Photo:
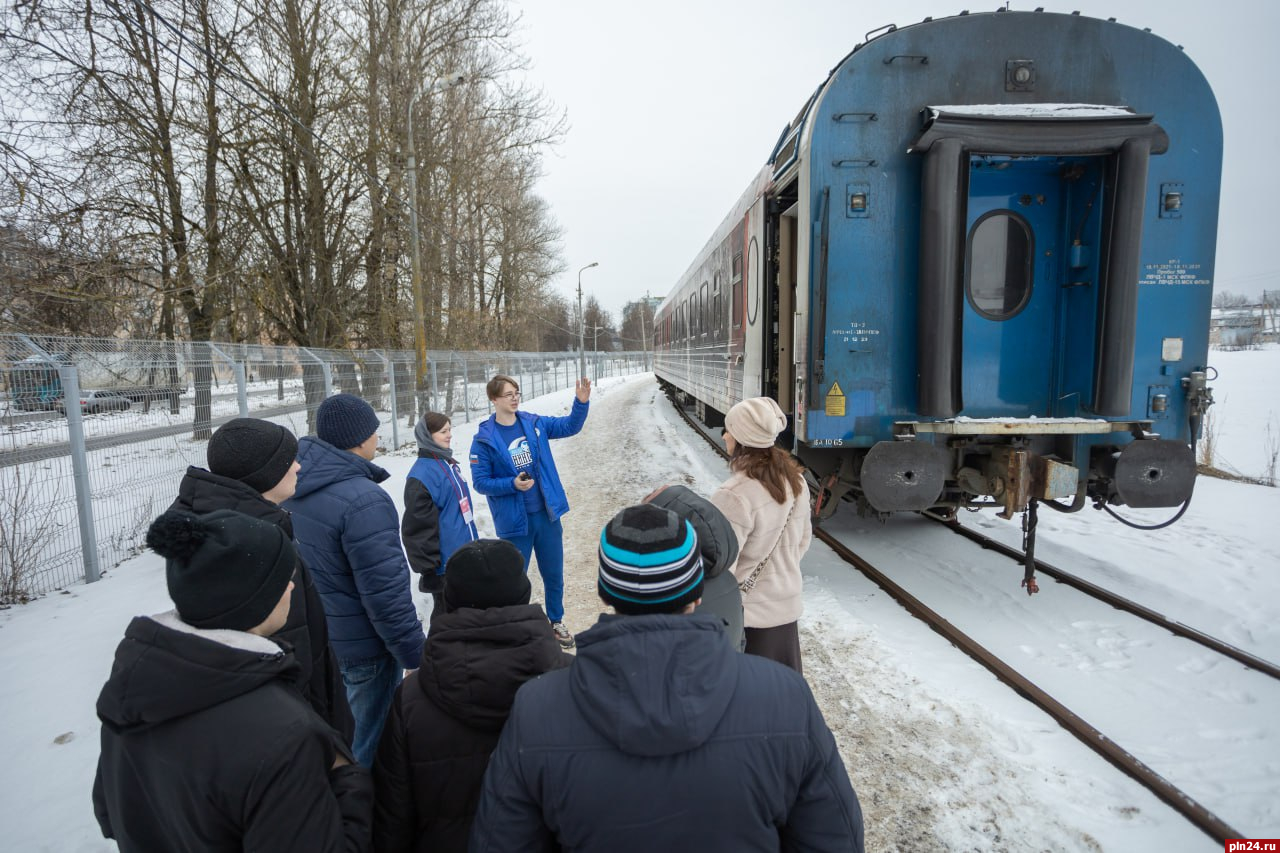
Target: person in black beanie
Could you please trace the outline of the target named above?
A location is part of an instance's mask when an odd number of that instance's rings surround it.
[[[602,529],[599,548],[598,596],[615,610],[579,636],[577,657],[568,669],[547,674],[522,686],[487,769],[470,840],[471,852],[568,850],[625,853],[656,850],[755,850],[864,851],[861,811],[834,740],[803,677],[773,660],[738,653],[725,639],[721,619],[694,611],[704,587],[703,557],[694,527],[670,510],[643,503],[622,510]]]
[[[219,427],[210,438],[207,449],[208,470],[191,465],[179,485],[178,496],[169,508],[202,515],[218,510],[233,510],[278,526],[292,540],[294,535],[291,515],[278,505],[294,494],[300,466],[297,460],[298,442],[287,428],[262,419],[235,418]],[[312,707],[351,743],[355,728],[337,660],[331,647],[325,613],[311,570],[298,556],[288,621],[277,637],[291,645],[298,663],[296,674],[298,686]]]
[[[379,418],[371,406],[357,396],[341,393],[323,400],[315,412],[316,434],[300,439],[298,457],[302,466],[296,491],[285,507],[293,514],[298,550],[317,577],[332,642],[355,723],[354,750],[361,763],[369,767],[374,761],[378,740],[402,672],[417,668],[425,637],[409,585],[409,568],[400,537],[400,518],[391,496],[379,485],[391,476],[373,461],[377,453]]]
[[[96,705],[101,727],[101,749],[92,795],[96,817],[104,836],[115,840],[121,851],[363,851],[371,848],[372,785],[366,771],[355,764],[349,745],[300,695],[295,687],[296,657],[273,638],[288,620],[297,557],[288,536],[277,526],[233,511],[217,510],[202,516],[173,510],[156,519],[147,533],[147,545],[166,558],[166,581],[175,611],[131,620]]]
[[[531,678],[568,665],[573,658],[562,651],[541,606],[530,604],[531,589],[520,550],[504,540],[479,540],[461,545],[447,561],[440,601],[444,612],[433,618],[419,669],[400,684],[383,731],[374,768],[375,794],[374,843],[379,852],[464,853],[478,801],[482,777],[518,689]]]

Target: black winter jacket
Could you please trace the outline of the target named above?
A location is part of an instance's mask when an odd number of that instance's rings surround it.
[[[672,485],[666,487],[648,502],[674,512],[694,526],[704,563],[705,579],[701,603],[696,612],[713,614],[723,621],[726,635],[734,648],[741,651],[745,648],[744,615],[742,597],[736,576],[729,570],[737,560],[739,552],[737,537],[730,522],[715,505],[683,485]]]
[[[471,852],[564,850],[615,853],[688,850],[729,851],[864,851],[861,811],[833,739],[802,676],[770,659],[736,653],[725,640],[715,617],[698,615],[602,616],[597,624],[577,637],[578,653],[572,667],[537,678],[521,688],[487,771],[471,838]]]
[[[401,683],[386,723],[374,765],[375,799],[374,848],[382,853],[464,853],[479,798],[481,780],[519,687],[533,676],[570,665],[573,657],[563,652],[540,605],[521,605],[481,610],[465,608],[436,617],[424,648],[420,668]]]
[[[101,750],[93,792],[95,814],[105,837],[117,839],[120,851],[164,851],[170,853],[222,851],[321,852],[369,850],[372,792],[367,772],[353,763],[331,770],[337,754],[353,762],[349,748],[300,696],[294,683],[297,665],[293,655],[268,639],[240,631],[194,629],[171,613],[133,619],[118,647],[111,675],[98,698],[97,713],[102,722]]]
[[[351,743],[354,731],[354,724],[337,660],[330,645],[326,616],[312,574],[299,554],[288,619],[285,627],[274,636],[290,645],[298,663],[297,679],[300,689],[313,708]],[[183,510],[200,515],[223,509],[232,510],[277,525],[293,540],[293,520],[288,512],[266,499],[243,483],[191,465],[180,484],[178,497],[170,508]]]

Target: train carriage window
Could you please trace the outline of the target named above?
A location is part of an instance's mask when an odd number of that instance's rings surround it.
[[[708,315],[710,310],[709,287],[709,283],[704,281],[701,286],[699,296],[699,329],[701,334],[705,335],[711,326]]]
[[[1007,210],[995,210],[981,217],[974,225],[969,236],[966,277],[966,295],[972,307],[979,315],[992,320],[1006,320],[1018,315],[1029,301],[1033,284],[1034,239],[1029,223],[1017,213]]]
[[[713,277],[712,290],[711,330],[714,337],[719,337],[720,331],[723,327],[724,323],[723,310],[723,301],[721,285],[721,276],[718,271]]]
[[[735,330],[741,328],[743,320],[742,288],[743,270],[743,257],[741,251],[733,254],[731,270],[731,303],[732,325]]]

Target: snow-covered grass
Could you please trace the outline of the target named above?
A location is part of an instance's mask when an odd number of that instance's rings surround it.
[[[869,849],[1082,850],[1217,850],[1221,848],[910,617],[817,543],[806,558],[806,611],[801,623],[808,677],[838,740],[867,816]],[[1174,775],[1190,767],[1196,794],[1230,812],[1224,816],[1255,838],[1280,832],[1280,723],[1274,722],[1277,695],[1243,672],[1192,652],[1175,659],[1126,623],[1080,609],[1049,587],[1029,603],[1018,591],[1016,569],[1009,569],[1008,593],[973,593],[980,563],[928,546],[929,527],[907,517],[883,526],[837,516],[836,526],[868,550],[913,565],[942,610],[1014,647],[1018,665],[1036,666],[1054,689],[1074,690],[1086,704],[1093,689],[1132,682],[1132,706],[1088,708],[1094,724],[1139,737],[1154,714],[1188,720],[1192,727],[1181,740],[1152,744],[1150,761]],[[0,614],[0,700],[5,710],[0,735],[0,847],[17,851],[91,851],[115,849],[100,838],[88,800],[99,744],[94,702],[129,617],[169,608],[161,559],[145,553],[112,570],[99,584],[77,586]],[[1280,490],[1204,478],[1186,518],[1158,534],[1133,531],[1090,509],[1069,517],[1041,513],[1040,555],[1272,660],[1280,659],[1280,545],[1273,519],[1280,515]],[[727,475],[724,463],[682,426],[648,375],[600,382],[584,433],[556,444],[556,458],[574,511],[565,518],[567,621],[575,632],[589,627],[601,607],[594,595],[594,543],[603,520],[663,482],[685,482],[706,495]],[[1222,454],[1244,467],[1273,409],[1280,349],[1215,354]],[[398,504],[413,452],[406,448],[378,459],[393,474],[385,486]],[[562,390],[522,403],[538,413],[567,412],[572,391]],[[1018,527],[983,514],[970,520],[1004,539],[1017,539]],[[1167,684],[1167,713],[1139,704],[1150,684]],[[477,426],[455,420],[454,451],[465,455]],[[482,533],[492,535],[492,524],[482,500],[477,508]]]

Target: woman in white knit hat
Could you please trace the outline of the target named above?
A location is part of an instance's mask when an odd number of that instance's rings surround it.
[[[739,540],[740,552],[733,571],[742,589],[747,653],[767,657],[802,672],[797,622],[802,610],[802,579],[799,562],[811,544],[810,508],[801,465],[775,443],[778,434],[787,426],[787,418],[773,398],[754,397],[732,406],[725,418],[724,440],[731,456],[731,476],[712,496],[711,501],[728,518]]]

